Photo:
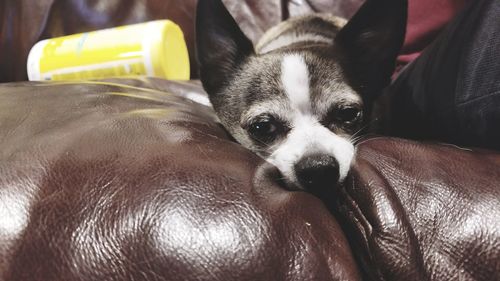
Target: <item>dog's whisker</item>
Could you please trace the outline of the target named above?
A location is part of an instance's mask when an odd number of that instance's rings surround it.
[[[349,140],[354,143],[355,143],[363,136],[359,136],[363,131],[374,123],[378,121],[378,118],[374,118],[376,119],[371,120],[363,126],[357,131],[352,135],[350,136]]]
[[[357,144],[362,138],[363,140],[363,136],[358,136],[360,137],[357,137],[351,140],[353,142],[351,143]]]

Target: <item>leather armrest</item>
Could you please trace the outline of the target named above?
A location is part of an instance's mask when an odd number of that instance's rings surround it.
[[[335,211],[344,227],[353,249],[369,280],[500,280],[500,173],[500,154],[492,151],[465,149],[449,145],[433,144],[386,138],[373,138],[359,145],[356,159],[349,181],[334,193]]]
[[[307,193],[286,191],[271,180],[272,169],[266,167],[261,159],[230,140],[218,124],[211,109],[160,89],[180,87],[182,85],[159,80],[115,80],[104,82],[70,83],[17,83],[0,85],[0,234],[0,280],[315,280],[359,280],[359,274],[346,239],[336,221],[320,201]],[[201,91],[199,84],[189,85],[189,91]]]

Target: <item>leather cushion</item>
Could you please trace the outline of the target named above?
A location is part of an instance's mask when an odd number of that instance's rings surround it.
[[[166,91],[183,85],[161,80],[114,80],[104,82],[66,83],[17,83],[0,85],[0,217],[0,280],[74,280],[360,280],[357,268],[346,240],[337,222],[318,199],[304,192],[288,192],[268,176],[276,171],[264,164],[261,159],[232,141],[217,122],[211,109]],[[187,86],[185,93],[202,93],[199,83]]]
[[[331,198],[333,207],[345,230],[353,249],[369,280],[500,280],[500,187],[500,153],[490,151],[465,149],[450,145],[425,143],[387,138],[372,138],[358,145],[356,160],[350,177],[343,187],[336,190]]]

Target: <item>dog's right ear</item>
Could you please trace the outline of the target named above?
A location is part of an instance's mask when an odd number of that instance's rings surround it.
[[[360,87],[377,92],[390,83],[391,76],[395,68],[396,59],[403,44],[405,36],[407,16],[407,0],[366,0],[357,12],[339,32],[335,40],[344,55],[344,63],[346,71],[351,73],[350,77],[354,77],[359,80]]]
[[[242,62],[249,56],[254,53],[253,44],[244,34],[239,27],[224,5],[221,0],[198,0],[196,20],[196,45],[197,55],[200,71],[200,77],[203,85],[208,94],[212,95],[224,88],[232,77]]]

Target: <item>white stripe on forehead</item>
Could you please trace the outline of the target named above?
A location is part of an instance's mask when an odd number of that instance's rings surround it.
[[[281,66],[281,81],[286,94],[290,101],[291,107],[298,110],[302,113],[309,113],[312,111],[310,102],[309,73],[307,66],[302,56],[295,54],[287,55],[283,58]]]

